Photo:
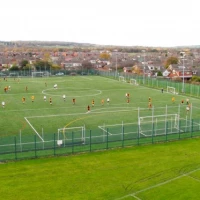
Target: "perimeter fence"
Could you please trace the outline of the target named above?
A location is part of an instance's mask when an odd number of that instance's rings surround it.
[[[167,87],[174,87],[176,91],[176,93],[193,97],[200,98],[200,84],[197,84],[187,83],[185,79],[184,83],[183,81],[178,81],[161,77],[151,77],[138,75],[130,73],[120,73],[104,71],[100,71],[99,74],[102,76],[112,78],[119,80],[119,77],[124,77],[124,79],[126,82],[130,82],[131,79],[135,79],[139,85],[143,86],[157,89],[161,90],[162,88],[166,91]]]
[[[20,132],[18,136],[5,136],[0,138],[0,161],[27,159],[48,156],[67,155],[84,152],[89,152],[121,147],[141,145],[162,142],[179,140],[188,138],[199,137],[200,135],[200,119],[196,120],[178,119],[180,120],[168,119],[170,120],[160,121],[155,120],[150,123],[137,124],[125,123],[120,124],[99,126],[96,130],[76,129],[71,129],[71,132],[61,134],[55,133],[42,133],[42,139],[36,135],[27,135],[21,132]]]

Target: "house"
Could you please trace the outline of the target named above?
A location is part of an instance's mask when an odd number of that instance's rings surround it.
[[[165,76],[167,78],[171,72],[170,71],[166,69],[162,74],[164,78]]]
[[[133,69],[132,67],[124,67],[123,70],[125,73],[132,73]]]
[[[66,70],[79,69],[81,66],[82,68],[82,63],[78,63],[72,62],[70,63],[62,63],[62,64],[65,70],[66,68]]]
[[[182,68],[180,67],[172,70],[170,74],[167,76],[170,78],[176,78],[178,77],[182,79],[187,80],[191,79],[193,75],[192,70],[188,69],[186,69],[183,65]]]

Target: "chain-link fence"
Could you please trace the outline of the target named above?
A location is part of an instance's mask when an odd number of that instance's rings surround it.
[[[180,119],[177,122],[177,118],[173,118],[173,120],[157,121],[150,122],[142,124],[136,124],[126,123],[111,125],[104,125],[100,126],[95,130],[89,130],[83,129],[77,130],[72,128],[68,134],[64,133],[42,134],[42,140],[36,135],[27,135],[20,132],[18,136],[0,137],[0,159],[1,161],[40,157],[43,156],[64,155],[83,152],[88,152],[113,148],[160,142],[175,140],[200,136],[200,119],[196,120],[192,120]]]
[[[128,73],[120,73],[104,71],[100,71],[99,74],[102,76],[104,76],[112,78],[119,79],[119,76],[124,78],[125,82],[130,82],[131,79],[137,80],[135,81],[140,85],[142,85],[148,87],[159,89],[161,90],[163,88],[166,92],[167,88],[167,87],[171,87],[175,88],[176,93],[191,96],[200,98],[200,85],[198,84],[191,84],[186,82],[186,80],[182,81],[174,81],[174,80],[162,77],[152,77],[144,76]]]

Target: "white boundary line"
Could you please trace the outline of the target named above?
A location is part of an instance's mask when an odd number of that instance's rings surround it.
[[[176,177],[160,183],[154,185],[143,189],[136,192],[132,193],[128,195],[126,195],[120,198],[114,199],[117,200],[121,200],[131,196],[137,198],[136,195],[140,193],[144,192],[148,190],[151,190],[152,189],[166,184],[181,178],[185,176],[187,176],[192,177],[190,176],[189,175],[195,172],[200,170],[200,168],[198,168],[196,169],[191,171],[187,173],[183,173],[182,175]],[[200,181],[199,179],[198,181]]]
[[[84,113],[86,112],[82,113],[75,113],[65,114],[67,113],[63,114],[52,115],[48,115],[34,116],[30,116],[28,117],[29,116],[26,117],[27,119],[30,118],[28,119],[33,118],[41,118],[50,117],[65,116],[81,115],[84,115],[88,112]],[[91,112],[94,114],[109,113],[116,113],[116,110],[112,111],[108,111],[100,112]],[[120,112],[130,112],[130,109],[125,109],[127,110],[120,110]]]
[[[29,125],[38,136],[44,143],[44,140],[36,130],[31,124],[25,116],[24,118]]]
[[[106,130],[101,126],[99,126],[97,127],[105,132],[107,132],[107,130]],[[114,135],[110,132],[108,132],[109,135]]]

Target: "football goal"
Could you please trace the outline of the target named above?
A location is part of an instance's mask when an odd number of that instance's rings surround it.
[[[177,114],[165,114],[163,115],[155,115],[139,117],[138,120],[138,127],[140,136],[151,136],[153,133],[156,137],[156,135],[164,135],[168,134],[177,133],[179,130],[179,120],[180,116]]]
[[[43,77],[44,72],[32,72],[32,78],[37,77]]]
[[[170,93],[175,94],[179,94],[175,91],[177,90],[173,87],[171,87],[167,86],[167,92]]]
[[[122,82],[126,82],[124,76],[119,76],[119,81]]]
[[[69,145],[78,144],[82,143],[81,144],[85,143],[85,126],[81,126],[81,127],[59,128],[58,131],[57,142],[58,146],[65,145],[63,146]]]
[[[187,113],[186,112],[185,107],[184,107],[179,104],[178,106],[172,106],[158,107],[152,107],[150,110],[145,108],[138,108],[138,133],[140,137],[157,136],[155,135],[161,136],[178,133],[186,132],[185,130],[188,126],[189,125],[185,123],[187,122],[185,121],[192,122],[192,104],[191,107],[191,111]],[[183,117],[187,115],[188,116],[187,120]]]
[[[135,86],[140,85],[138,84],[136,79],[130,79],[130,84],[133,85],[137,85]]]
[[[119,140],[130,139],[137,138],[138,133],[137,128],[137,124],[135,123],[125,123],[122,121],[121,123],[117,124],[109,124],[111,125],[104,124],[98,127],[102,132],[101,137],[103,142],[107,141],[108,140],[110,141],[115,140]]]

